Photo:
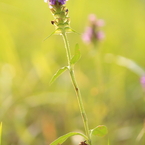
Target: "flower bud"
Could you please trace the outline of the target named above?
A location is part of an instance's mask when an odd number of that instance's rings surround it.
[[[63,5],[65,4],[67,0],[45,0],[43,1],[49,4],[49,6],[50,10],[53,16],[54,16],[54,20],[50,22],[54,25],[55,25],[57,33],[61,33],[59,34],[66,32],[70,32],[71,28],[70,27],[70,18],[68,16],[68,9]]]

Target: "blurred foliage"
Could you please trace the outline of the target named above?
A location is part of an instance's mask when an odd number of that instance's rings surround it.
[[[49,10],[48,5],[41,0],[0,0],[0,122],[3,122],[2,145],[44,145],[48,144],[59,136],[71,131],[84,131],[75,94],[67,71],[59,78],[55,82],[52,86],[49,86],[49,82],[52,76],[58,69],[67,64],[66,56],[62,38],[59,36],[53,36],[45,41],[42,40],[54,31],[54,27],[50,22],[53,18]],[[70,45],[73,53],[75,44],[79,43],[82,55],[81,59],[76,66],[76,76],[81,90],[86,111],[89,118],[89,124],[91,129],[100,124],[105,124],[109,130],[108,136],[101,138],[93,138],[94,144],[106,145],[109,139],[110,145],[145,145],[145,135],[139,136],[143,128],[145,116],[145,95],[140,83],[140,76],[134,72],[125,67],[118,65],[112,57],[118,55],[131,59],[144,69],[145,69],[145,7],[145,0],[124,0],[118,1],[114,0],[110,1],[103,0],[99,1],[95,0],[88,1],[68,0],[67,5],[71,19],[71,27],[82,34],[87,24],[88,15],[92,13],[105,20],[106,25],[103,29],[106,35],[106,39],[98,46],[101,52],[100,60],[102,69],[101,76],[101,85],[97,78],[99,70],[97,64],[97,54],[92,50],[91,46],[86,46],[81,39],[81,35],[73,34],[69,34]],[[64,144],[78,144],[80,140],[76,137]]]

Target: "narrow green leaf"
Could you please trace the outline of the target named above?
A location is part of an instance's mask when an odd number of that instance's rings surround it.
[[[81,34],[77,32],[71,28],[70,27],[71,31],[72,32],[73,32],[79,35],[81,35]]]
[[[79,46],[80,45],[76,44],[75,49],[75,53],[71,60],[71,61],[72,66],[74,64],[80,59],[81,55],[79,48]]]
[[[68,67],[66,66],[61,68],[60,68],[53,76],[50,82],[50,86],[60,75],[68,69]]]
[[[108,145],[110,145],[110,142],[108,138]]]
[[[107,127],[103,125],[100,125],[95,128],[91,130],[92,134],[94,135],[101,136],[105,136],[108,132],[108,131]]]
[[[0,124],[0,145],[1,145],[2,135],[2,121]]]
[[[50,37],[57,32],[56,31],[56,30],[53,32],[48,36],[44,39],[44,41]]]
[[[69,137],[76,135],[80,135],[86,139],[87,140],[88,139],[87,136],[81,133],[75,132],[72,132],[68,133],[60,137],[51,143],[50,145],[60,145],[66,141]]]

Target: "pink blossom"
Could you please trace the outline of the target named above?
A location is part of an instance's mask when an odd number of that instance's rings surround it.
[[[88,19],[89,19],[89,25],[90,26],[86,27],[85,31],[82,36],[82,38],[85,43],[93,43],[95,45],[97,41],[99,41],[105,38],[105,36],[104,32],[100,30],[100,27],[104,26],[104,20],[100,19],[97,19],[96,15],[92,14],[91,14]]]

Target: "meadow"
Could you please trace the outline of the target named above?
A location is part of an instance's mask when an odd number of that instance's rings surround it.
[[[68,34],[72,55],[77,42],[80,46],[81,58],[75,66],[75,74],[81,91],[85,109],[89,120],[89,127],[93,128],[97,125],[106,125],[108,129],[108,134],[103,137],[93,137],[93,145],[145,145],[145,85],[141,84],[140,79],[145,73],[145,0],[122,0],[118,1],[94,0],[68,0],[66,4],[68,9],[71,22],[71,27],[80,34],[72,33]],[[46,3],[42,0],[0,0],[0,121],[3,125],[2,136],[2,145],[47,145],[60,136],[69,132],[74,131],[85,132],[80,114],[76,96],[68,72],[63,73],[51,86],[49,83],[54,73],[60,68],[67,64],[66,54],[62,38],[58,35],[54,35],[44,41],[45,38],[53,32],[55,28],[50,22],[54,19]],[[96,50],[90,45],[85,44],[82,40],[82,35],[88,23],[88,15],[95,14],[98,19],[104,19],[105,25],[101,29],[105,34],[105,39],[98,43],[97,47],[101,54],[99,58],[101,67],[101,72],[97,64],[98,59]],[[79,144],[80,138],[76,136],[66,141],[64,145],[70,145]],[[101,77],[101,81],[97,80]]]

